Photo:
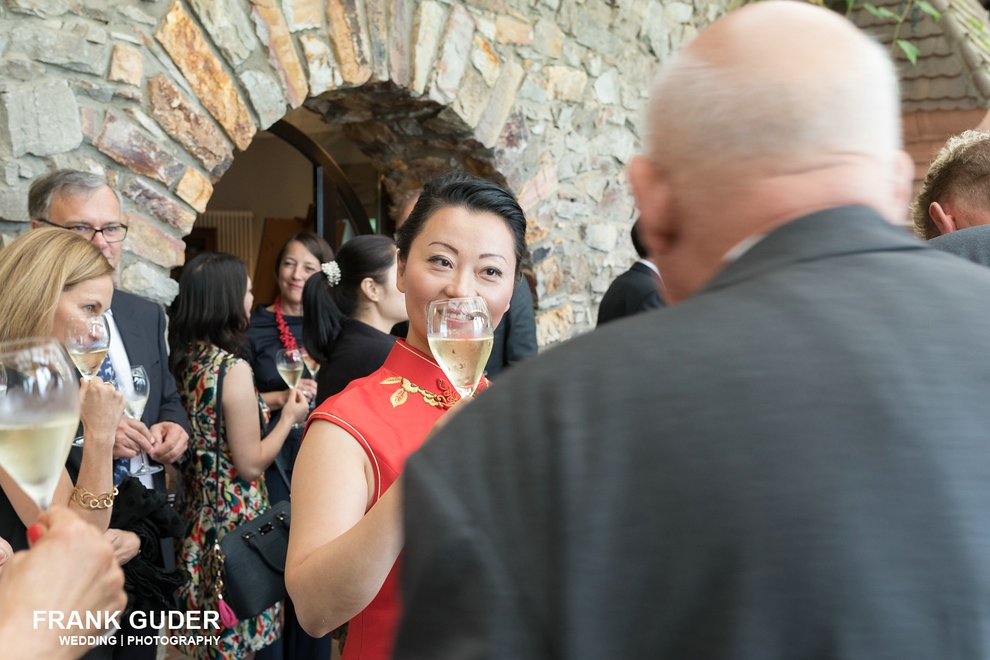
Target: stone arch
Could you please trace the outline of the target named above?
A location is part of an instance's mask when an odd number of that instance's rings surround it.
[[[724,10],[724,4],[650,0],[147,0],[8,0],[0,16],[0,152],[0,235],[7,238],[27,228],[26,191],[29,179],[57,166],[106,171],[125,196],[125,215],[132,226],[120,275],[122,287],[160,301],[170,301],[176,290],[166,272],[182,261],[183,241],[237,151],[246,149],[255,134],[301,104],[337,124],[379,167],[393,196],[452,166],[497,179],[516,194],[529,219],[527,241],[532,252],[537,289],[540,344],[549,345],[595,325],[592,315],[608,282],[631,263],[633,250],[622,239],[633,218],[633,204],[624,182],[623,165],[638,147],[637,119],[654,63]]]

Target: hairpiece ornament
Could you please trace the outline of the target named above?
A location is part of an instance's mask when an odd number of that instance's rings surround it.
[[[335,286],[341,281],[341,271],[339,265],[334,261],[321,264],[321,270],[325,275],[330,286]]]

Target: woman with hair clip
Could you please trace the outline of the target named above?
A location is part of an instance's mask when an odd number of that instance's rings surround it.
[[[408,318],[403,294],[396,288],[397,253],[394,240],[379,234],[353,237],[338,250],[335,261],[322,264],[322,273],[311,277],[305,287],[303,296],[304,314],[303,333],[305,346],[309,354],[323,366],[318,375],[317,406],[329,397],[340,392],[352,381],[371,374],[384,363],[396,340],[389,332],[393,325]]]
[[[0,252],[0,342],[48,336],[63,342],[65,322],[72,316],[103,314],[110,306],[113,294],[112,269],[96,245],[74,233],[60,229],[35,229],[18,237]],[[103,532],[107,530],[110,521],[112,504],[116,495],[112,473],[112,451],[116,429],[124,410],[123,396],[110,384],[97,377],[80,383],[81,406],[80,411],[85,448],[74,488],[67,471],[63,471],[52,501],[56,505],[67,506]],[[16,551],[28,548],[26,531],[40,513],[36,503],[0,467],[0,534]]]
[[[293,515],[285,578],[301,624],[312,635],[322,635],[349,621],[343,660],[390,658],[400,611],[397,559],[403,546],[400,475],[407,457],[420,446],[432,427],[460,398],[431,354],[427,338],[426,313],[430,301],[472,296],[484,297],[495,326],[508,308],[524,248],[525,217],[512,195],[493,183],[468,175],[451,174],[427,183],[409,219],[398,231],[397,288],[404,293],[410,327],[406,338],[397,340],[382,367],[324,402],[311,416],[294,476]]]
[[[177,559],[192,579],[178,591],[186,611],[216,609],[214,576],[208,574],[206,558],[214,542],[232,529],[264,512],[269,504],[263,471],[272,463],[286,439],[293,424],[304,420],[308,413],[308,401],[297,389],[290,393],[278,422],[264,435],[268,411],[256,389],[252,369],[240,356],[248,326],[253,298],[245,264],[237,257],[224,253],[204,253],[193,259],[183,270],[179,284],[179,294],[171,307],[169,329],[170,363],[192,430],[189,445],[194,456],[182,466],[182,488],[176,506],[186,526],[186,535],[177,551]],[[195,658],[253,658],[256,651],[272,644],[281,634],[279,603],[259,615],[224,630],[218,646],[185,646],[183,652]],[[201,633],[191,629],[186,634],[192,637]]]

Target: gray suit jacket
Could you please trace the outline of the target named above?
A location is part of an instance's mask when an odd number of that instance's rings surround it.
[[[990,225],[982,225],[954,231],[931,239],[926,243],[932,247],[948,252],[985,266],[990,266]]]
[[[990,369],[986,330],[990,325],[990,271],[922,245],[865,208],[845,207],[803,217],[771,233],[686,302],[599,329],[517,367],[408,460],[404,476],[406,546],[402,565],[405,615],[397,641],[397,658],[750,658],[764,660],[985,658],[990,656]]]

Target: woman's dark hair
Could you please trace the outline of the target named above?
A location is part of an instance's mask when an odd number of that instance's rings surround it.
[[[235,255],[219,252],[209,252],[198,255],[183,268],[179,281],[179,293],[170,308],[168,337],[170,350],[169,368],[176,377],[188,366],[190,347],[197,342],[206,342],[236,355],[241,353],[249,324],[249,318],[244,308],[248,274],[245,263]]]
[[[399,258],[403,262],[407,259],[412,242],[421,231],[431,216],[442,208],[461,207],[474,212],[485,212],[494,214],[504,219],[513,235],[516,261],[515,280],[519,278],[522,261],[526,253],[525,237],[526,223],[525,215],[513,196],[507,191],[494,183],[471,175],[456,172],[443,175],[428,182],[423,188],[416,204],[406,221],[398,228],[396,236]]]
[[[275,262],[274,270],[277,278],[284,257],[289,245],[294,242],[299,242],[312,254],[318,259],[321,264],[328,262],[334,259],[334,255],[333,250],[326,240],[311,231],[305,231],[296,234],[289,238],[283,246],[280,251]]]
[[[352,238],[339,249],[335,261],[340,270],[340,281],[331,288],[324,273],[316,273],[308,279],[303,291],[303,334],[305,347],[310,356],[322,364],[328,363],[334,342],[342,327],[344,321],[355,313],[360,299],[360,284],[366,278],[370,278],[380,285],[385,285],[388,272],[395,263],[396,250],[394,241],[390,237],[379,235],[365,235]]]

